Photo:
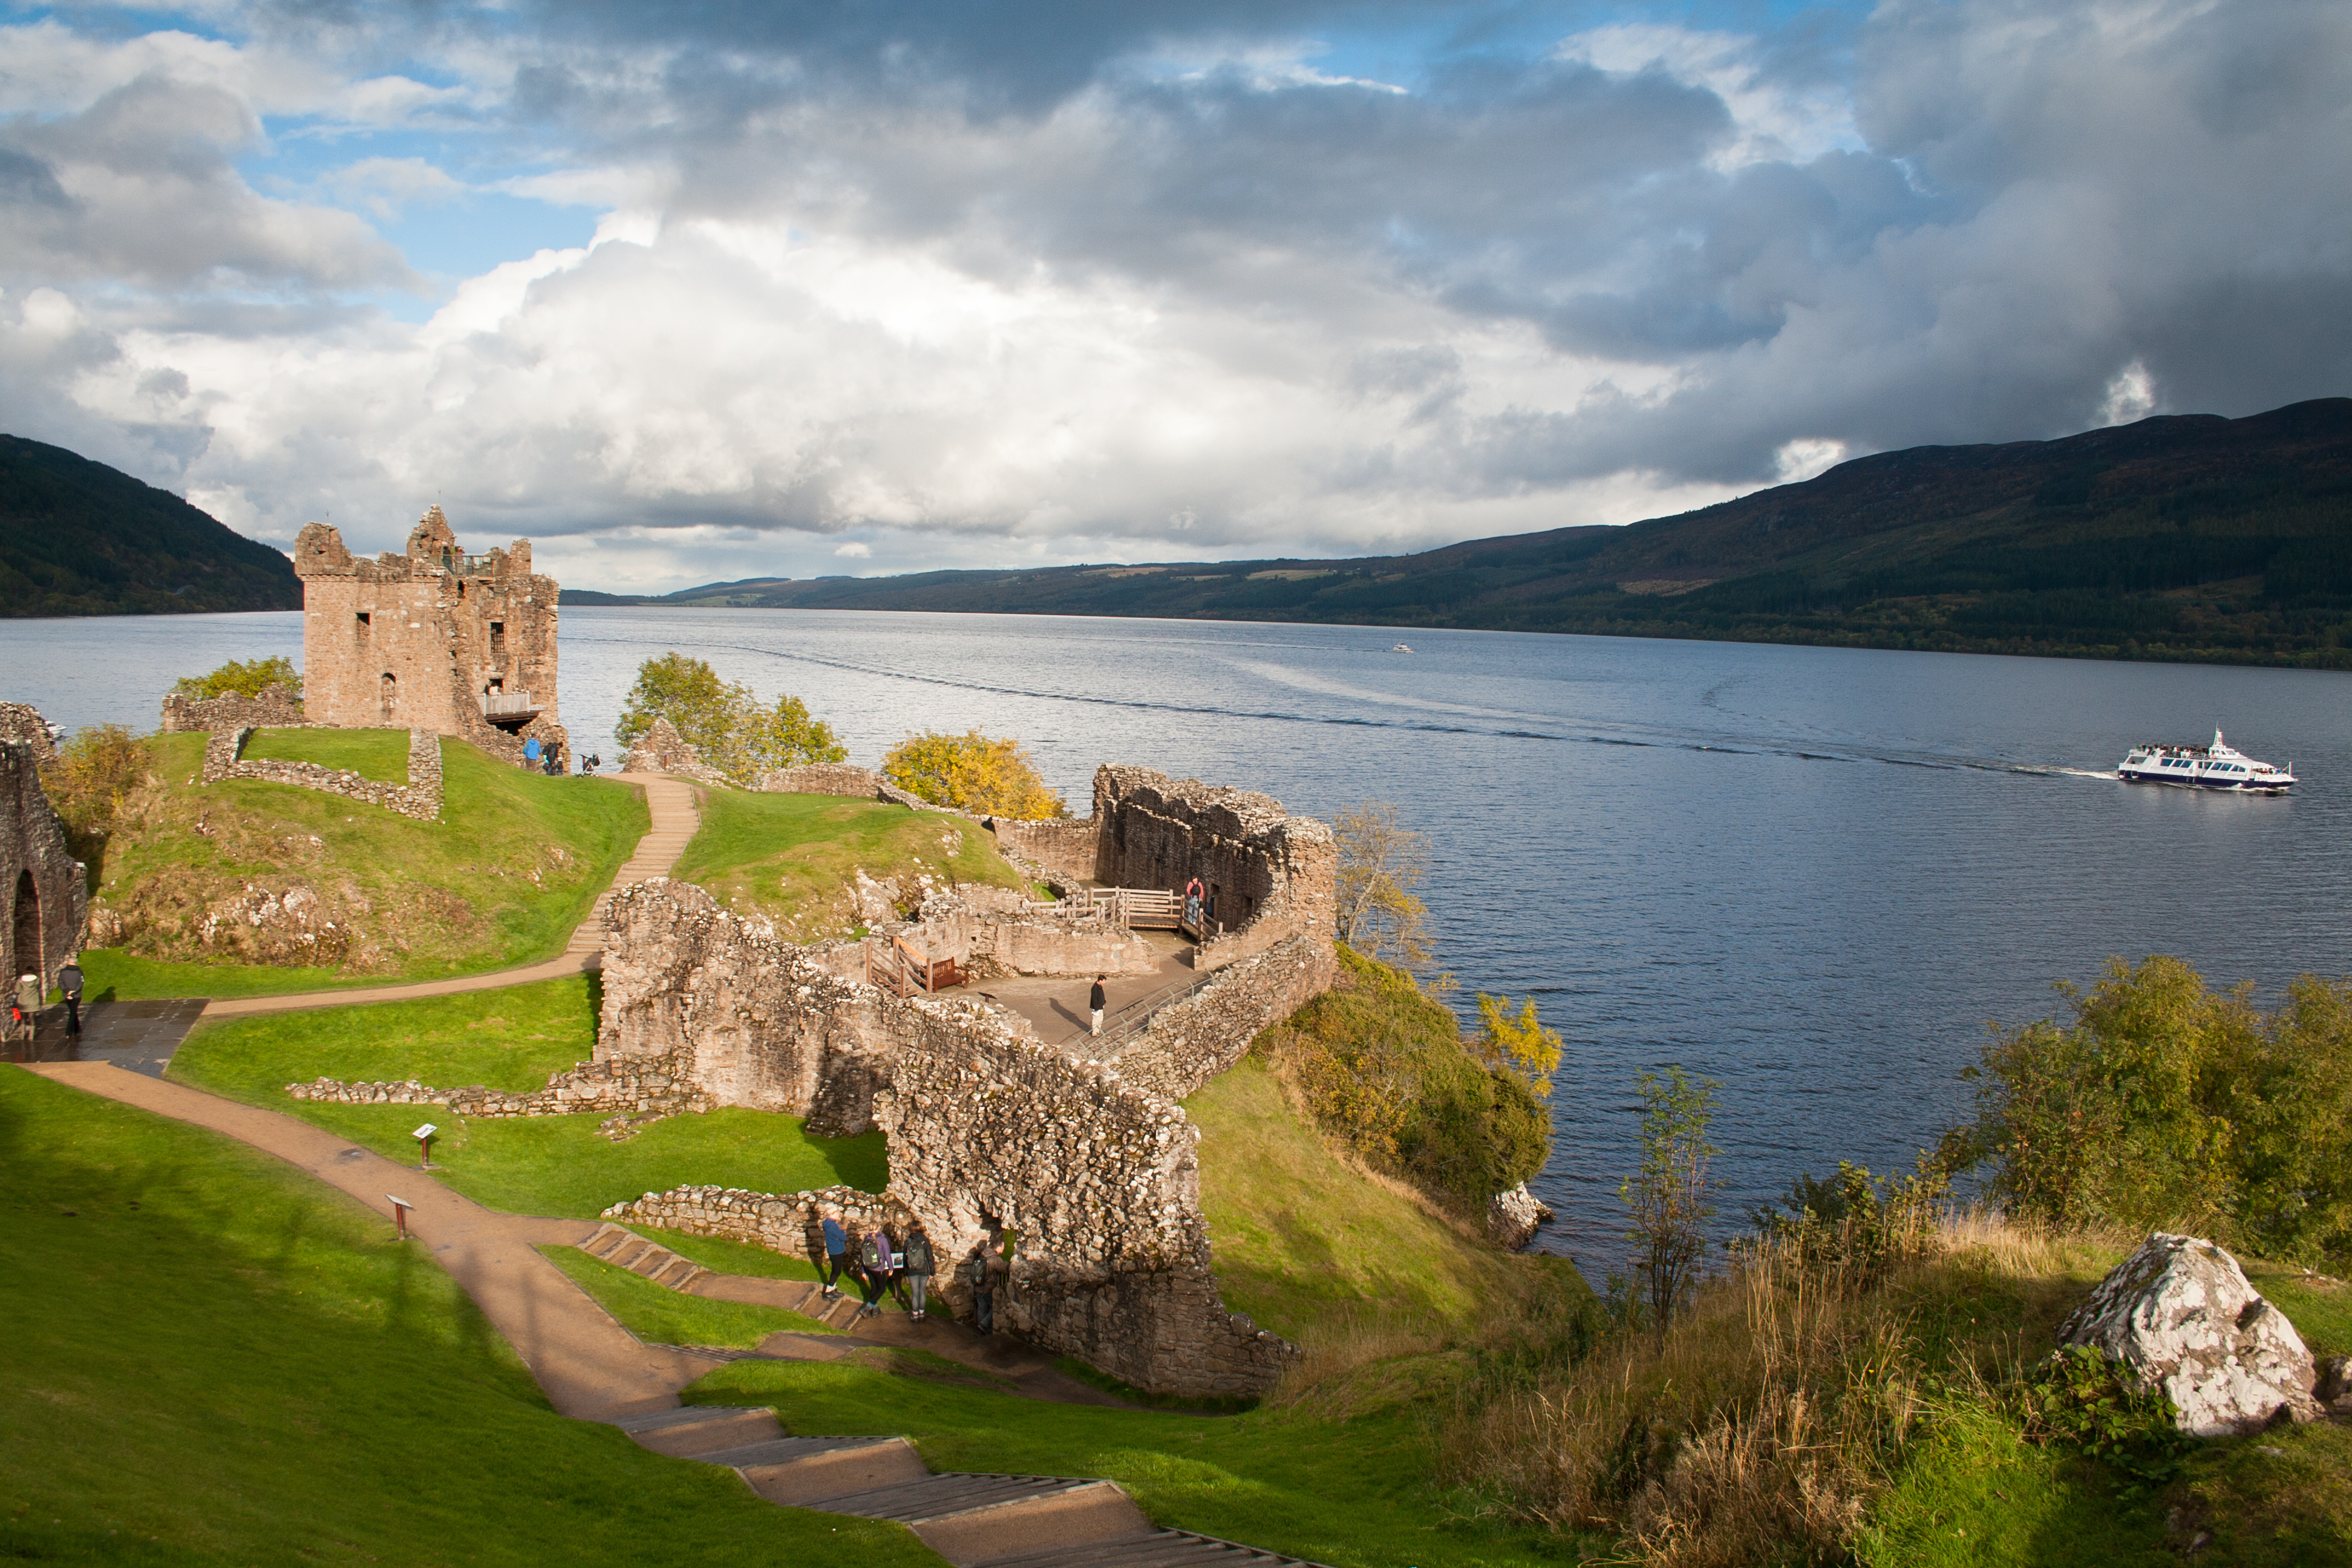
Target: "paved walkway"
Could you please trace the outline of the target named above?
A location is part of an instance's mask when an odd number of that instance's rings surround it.
[[[626,773],[619,776],[644,787],[652,826],[557,958],[535,964],[442,981],[269,996],[215,1000],[206,1004],[201,1016],[206,1019],[321,1007],[362,1005],[468,993],[570,976],[595,969],[601,964],[604,914],[614,889],[667,875],[700,824],[690,782],[658,773]]]
[[[1090,1021],[1087,1005],[1093,976],[992,979],[978,982],[965,988],[1003,1005],[1030,1022],[1042,1043],[1064,1048],[1075,1056],[1087,1056]],[[1128,1010],[1162,991],[1200,977],[1192,963],[1197,948],[1176,933],[1146,931],[1135,933],[1147,938],[1159,954],[1154,969],[1107,980],[1106,1033],[1124,1023]]]

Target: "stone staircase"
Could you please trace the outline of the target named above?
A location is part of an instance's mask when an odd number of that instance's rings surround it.
[[[697,1283],[718,1276],[679,1255],[625,1228],[606,1222],[581,1245],[582,1251],[675,1290],[693,1295]],[[845,1329],[857,1317],[858,1299],[845,1292],[835,1298],[824,1297],[821,1288],[813,1282],[779,1279],[761,1281],[769,1304],[779,1306],[835,1329]]]
[[[931,1549],[958,1568],[1202,1568],[1207,1565],[1318,1565],[1191,1532],[1154,1528],[1118,1484],[1102,1479],[932,1472],[906,1437],[787,1436],[772,1411],[760,1407],[691,1406],[623,1417],[614,1424],[642,1446],[658,1453],[733,1468],[757,1494],[777,1504],[907,1524]]]

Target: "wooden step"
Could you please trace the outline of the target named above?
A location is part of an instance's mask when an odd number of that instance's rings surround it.
[[[1083,1489],[1104,1487],[1111,1483],[1083,1479],[951,1472],[829,1499],[824,1510],[918,1525],[1019,1503],[1028,1503]]]
[[[918,1450],[904,1437],[858,1438],[803,1437],[754,1445],[730,1455],[709,1457],[711,1461],[729,1463],[760,1496],[781,1505],[816,1508],[831,1511],[831,1500],[888,1489],[925,1479],[930,1473]]]
[[[1137,1539],[1149,1533],[1152,1524],[1120,1487],[1105,1479],[987,1502],[940,1517],[911,1521],[918,1537],[951,1563],[969,1564],[1028,1552],[1083,1544],[1095,1547]]]
[[[1317,1568],[1306,1561],[1186,1531],[1159,1530],[1143,1535],[1092,1543],[1059,1545],[1013,1556],[984,1560],[973,1568]]]

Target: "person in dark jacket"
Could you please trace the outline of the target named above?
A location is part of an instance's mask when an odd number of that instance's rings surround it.
[[[79,1038],[81,1033],[79,1008],[86,982],[85,977],[78,963],[77,955],[69,960],[58,973],[58,985],[68,1009],[68,1034],[69,1038]]]
[[[837,1299],[840,1294],[837,1282],[847,1264],[848,1239],[836,1215],[827,1212],[822,1221],[824,1248],[826,1256],[822,1294],[825,1299]]]
[[[919,1321],[925,1318],[927,1293],[936,1267],[929,1239],[919,1221],[910,1229],[906,1239],[904,1250],[905,1271],[911,1293],[910,1317]]]
[[[977,1244],[961,1267],[964,1280],[971,1293],[973,1314],[973,1327],[979,1334],[987,1335],[992,1332],[992,1283],[990,1268],[991,1254],[987,1243]]]
[[[888,1282],[891,1245],[886,1232],[878,1228],[863,1238],[858,1259],[858,1276],[862,1299],[860,1316],[879,1315],[879,1299]]]
[[[1089,1005],[1091,1016],[1090,1036],[1100,1036],[1107,1003],[1107,993],[1104,983],[1107,976],[1098,973],[1095,978],[1089,995]]]

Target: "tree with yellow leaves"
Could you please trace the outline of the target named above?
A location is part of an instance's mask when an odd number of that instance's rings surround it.
[[[925,731],[908,735],[884,758],[880,771],[887,782],[937,805],[1018,820],[1066,817],[1070,812],[1065,801],[1046,786],[1027,752],[1014,738],[992,739],[976,730],[961,734]]]

